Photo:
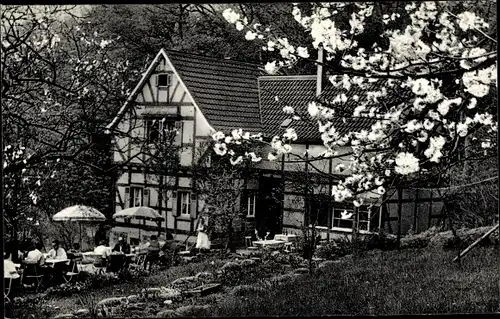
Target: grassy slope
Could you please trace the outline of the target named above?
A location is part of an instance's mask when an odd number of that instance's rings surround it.
[[[268,316],[272,315],[291,316],[302,316],[342,314],[380,314],[463,313],[480,313],[497,311],[498,297],[498,248],[479,248],[471,252],[463,261],[462,267],[451,262],[455,253],[451,252],[420,250],[397,251],[368,254],[346,262],[339,263],[318,271],[313,277],[305,276],[270,289],[265,293],[254,294],[246,298],[230,297],[220,304],[216,316]]]
[[[222,301],[211,303],[215,307],[200,316],[270,316],[274,315],[289,316],[301,316],[343,314],[353,315],[360,314],[410,314],[433,313],[480,313],[497,311],[498,295],[498,248],[476,248],[462,262],[462,267],[451,261],[456,252],[433,251],[424,249],[386,252],[373,252],[316,271],[312,277],[304,275],[278,286],[274,286],[265,292],[250,293],[244,297],[227,295],[223,296]],[[123,283],[91,292],[98,299],[114,296],[124,296],[137,293],[144,287],[155,287],[162,286],[180,277],[192,275],[201,271],[213,271],[222,265],[224,261],[216,261],[214,265],[208,262],[175,267],[163,272],[138,280],[133,283]],[[81,308],[78,296],[52,298],[48,303],[59,306],[62,314]]]

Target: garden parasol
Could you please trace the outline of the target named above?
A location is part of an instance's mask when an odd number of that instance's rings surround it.
[[[78,222],[80,230],[80,245],[81,243],[81,223],[89,223],[102,222],[106,220],[106,216],[94,208],[82,205],[75,205],[64,209],[53,216],[53,221],[60,222],[67,222],[65,221],[74,222]]]
[[[149,207],[141,206],[139,207],[134,207],[128,208],[114,214],[112,219],[121,218],[128,219],[149,220],[159,222],[163,221],[164,219],[157,211]],[[139,230],[140,233],[140,227]]]

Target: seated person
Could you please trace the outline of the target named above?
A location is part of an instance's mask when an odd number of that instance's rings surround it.
[[[129,254],[131,250],[130,245],[125,241],[123,237],[120,237],[117,244],[114,246],[113,251],[120,252],[122,252],[126,254]]]
[[[152,234],[151,239],[151,240],[147,248],[146,261],[144,264],[144,268],[147,269],[149,264],[149,271],[151,271],[153,263],[157,261],[159,257],[160,250],[160,245],[157,239],[157,236],[153,235]]]
[[[98,246],[94,249],[94,253],[97,254],[101,255],[103,258],[107,258],[109,255],[109,249],[106,245],[106,242],[103,240],[101,240]]]
[[[71,260],[68,269],[72,272],[77,272],[78,268],[78,262],[83,260],[83,256],[80,250],[80,244],[76,242],[74,244],[73,242],[73,247],[67,252],[68,258]]]
[[[9,252],[4,252],[4,278],[9,278],[16,279],[20,278],[20,276],[14,263],[12,262],[11,257],[11,253]]]
[[[52,243],[53,248],[49,251],[48,255],[48,259],[68,259],[65,251],[61,246],[60,248],[60,244],[59,240],[55,239]]]
[[[42,252],[40,251],[44,248],[43,247],[42,243],[38,242],[37,242],[28,253],[26,259],[25,257],[25,261],[28,263],[32,263],[37,264],[41,266],[45,264],[45,258]]]
[[[69,253],[76,254],[80,254],[81,252],[81,248],[79,243],[78,242],[74,242],[76,243],[73,243],[73,247],[67,252]]]

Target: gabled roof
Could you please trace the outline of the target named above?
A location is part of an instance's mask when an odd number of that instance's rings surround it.
[[[191,95],[207,120],[214,129],[224,131],[230,131],[236,128],[242,128],[253,133],[262,132],[261,125],[257,80],[258,76],[265,73],[262,66],[256,64],[189,54],[176,51],[162,49],[157,55],[114,119],[106,128],[108,133],[116,127],[134,101],[143,86],[151,75],[161,58],[166,57],[170,61]]]
[[[217,130],[230,131],[236,128],[241,128],[245,131],[256,133],[261,131],[261,124],[257,78],[262,72],[259,65],[229,60],[213,58],[183,53],[176,51],[165,50],[169,59],[209,123]]]
[[[264,74],[262,66],[256,64],[189,54],[176,51],[162,49],[158,54],[115,118],[107,127],[108,131],[114,128],[128,109],[162,57],[167,57],[202,113],[213,128],[227,133],[234,129],[241,128],[252,133],[262,132],[266,136],[282,135],[286,128],[282,126],[283,121],[291,117],[283,112],[284,105],[293,107],[298,113],[307,115],[308,104],[316,99],[316,75],[280,76],[260,76]],[[293,120],[287,127],[293,127],[296,131],[301,141],[321,141],[316,121]],[[340,135],[369,128],[376,119],[370,118],[343,119],[339,118],[333,123]],[[326,81],[319,99],[329,101],[341,92]],[[356,102],[351,98],[355,95],[362,96],[366,91],[354,86],[346,94],[349,100],[346,108],[351,109],[355,107]],[[380,82],[370,86],[380,86]]]

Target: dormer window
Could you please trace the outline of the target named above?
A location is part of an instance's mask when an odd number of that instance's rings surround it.
[[[163,73],[157,75],[157,84],[158,88],[163,89],[167,89],[170,87],[171,83],[171,73]]]

